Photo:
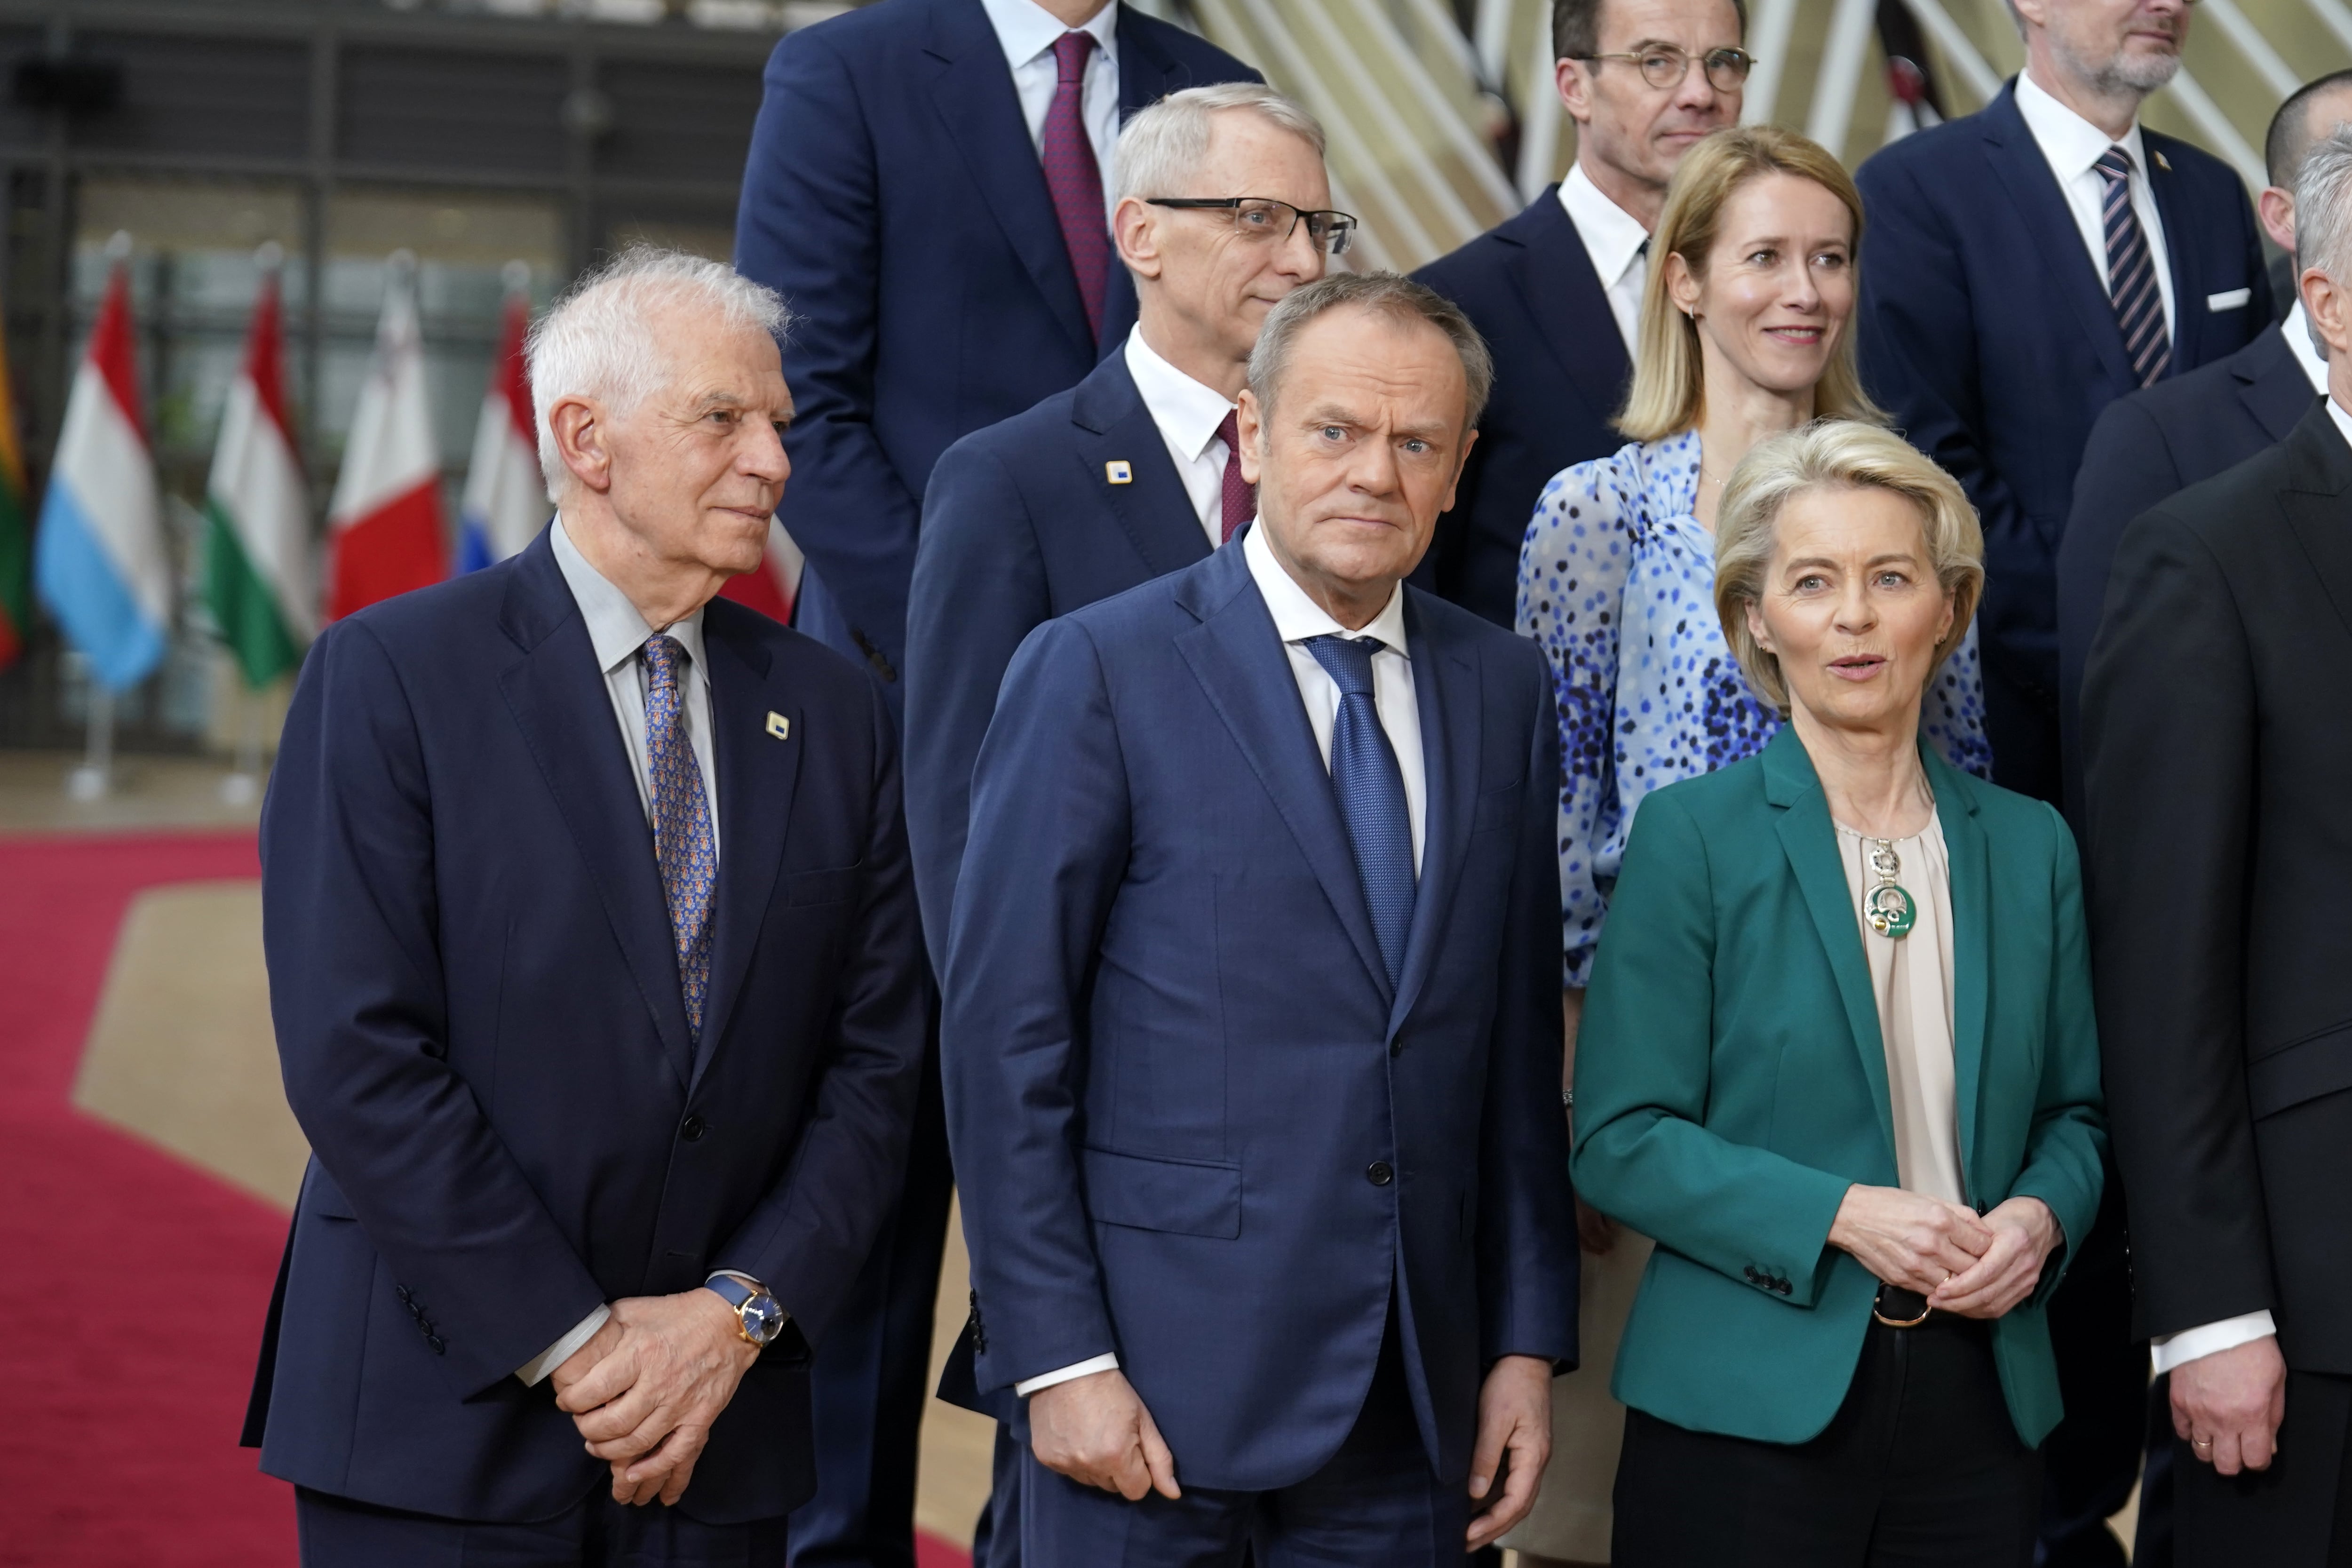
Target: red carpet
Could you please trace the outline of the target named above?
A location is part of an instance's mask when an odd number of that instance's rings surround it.
[[[291,1491],[256,1470],[252,1453],[236,1447],[261,1323],[284,1236],[282,1215],[160,1151],[72,1110],[68,1098],[125,908],[136,891],[159,884],[258,876],[251,835],[0,839],[0,1471],[9,1481],[0,1510],[0,1564],[11,1568],[293,1568]],[[929,1539],[921,1542],[921,1568],[964,1568],[963,1553]]]

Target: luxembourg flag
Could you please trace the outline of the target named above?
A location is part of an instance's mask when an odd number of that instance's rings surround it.
[[[169,626],[172,584],[154,470],[143,427],[138,392],[129,294],[129,236],[118,233],[107,246],[111,267],[105,300],[71,390],[37,530],[35,573],[37,593],[73,645],[88,656],[99,683],[112,692],[127,690],[152,670],[164,652]]]
[[[206,595],[215,624],[251,688],[257,689],[297,665],[315,629],[308,491],[295,451],[283,391],[279,249],[273,244],[263,247],[260,279],[243,365],[229,393],[205,494],[206,539],[205,552]]]
[[[404,250],[392,257],[374,356],[362,387],[329,512],[332,567],[327,616],[337,620],[383,598],[442,580],[447,574],[438,458],[432,434],[415,288],[415,258]]]
[[[528,265],[520,261],[508,264],[504,333],[499,360],[493,368],[478,424],[461,508],[460,571],[470,572],[520,552],[552,512],[536,455],[536,437],[524,353],[530,312]]]

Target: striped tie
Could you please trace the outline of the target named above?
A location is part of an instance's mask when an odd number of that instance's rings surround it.
[[[2105,184],[2102,215],[2112,304],[2136,377],[2140,386],[2153,385],[2167,371],[2171,352],[2151,252],[2130,200],[2131,160],[2125,148],[2112,144],[2094,166]]]
[[[683,999],[692,1038],[699,1041],[710,968],[710,917],[717,869],[710,817],[700,768],[686,731],[681,685],[689,656],[677,639],[662,634],[649,638],[640,651],[648,673],[646,706],[647,748],[656,862],[672,922]]]

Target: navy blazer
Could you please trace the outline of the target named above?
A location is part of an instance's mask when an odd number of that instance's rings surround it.
[[[1864,163],[1856,178],[1867,210],[1856,342],[1866,384],[1912,441],[1960,480],[1983,521],[1988,580],[1979,622],[1988,672],[2031,704],[2054,763],[2058,671],[2055,563],[2092,424],[2109,403],[2137,389],[2110,302],[2060,187],[2015,103],[2013,80],[1982,111],[1896,141]],[[2236,172],[2194,145],[2143,129],[2147,171],[2168,254],[2176,319],[2169,374],[2180,374],[2243,348],[2271,320],[2271,290],[2252,208]],[[2056,777],[2017,777],[2004,763],[1996,727],[1996,773],[2010,786],[2055,798]]]
[[[1391,991],[1337,804],[1284,648],[1239,548],[1223,548],[1191,568],[1040,626],[1015,658],[979,761],[945,978],[942,1055],[950,1127],[976,1290],[969,1336],[984,1391],[1114,1352],[1168,1441],[1185,1485],[1260,1491],[1302,1481],[1339,1450],[1369,1390],[1394,1296],[1409,1384],[1430,1462],[1448,1485],[1465,1476],[1483,1370],[1508,1352],[1573,1361],[1578,1269],[1559,1089],[1557,742],[1546,667],[1535,646],[1412,588],[1405,615],[1430,784],[1423,871],[1401,986]]]
[[[2216,476],[2285,438],[2319,396],[2275,323],[2245,348],[2225,359],[2109,404],[2092,429],[2057,564],[2058,621],[2066,808],[2079,833],[2084,825],[2079,704],[2081,683],[2102,613],[2116,546],[2131,521],[2189,486]]]
[[[1209,541],[1155,422],[1119,353],[1108,358],[1074,389],[1049,397],[1032,410],[961,439],[940,458],[927,491],[910,595],[907,674],[907,795],[909,835],[929,952],[945,953],[952,894],[965,844],[972,768],[990,722],[1004,671],[1029,632],[1045,622],[1197,562],[1210,553]]]
[[[271,1007],[289,1103],[313,1148],[272,1308],[246,1436],[268,1474],[343,1497],[446,1517],[515,1521],[551,1518],[604,1482],[548,1383],[527,1388],[512,1374],[606,1300],[688,1290],[722,1267],[767,1281],[799,1331],[762,1353],[716,1426],[681,1507],[720,1524],[783,1515],[814,1491],[806,1355],[842,1306],[899,1181],[925,1036],[924,967],[902,826],[894,729],[872,683],[830,651],[727,599],[705,610],[720,847],[709,986],[698,1050],[688,1034],[667,908],[632,763],[585,626],[544,534],[509,563],[380,604],[329,628],[305,660],[260,828]]]
[[[1441,518],[1432,550],[1413,580],[1500,626],[1514,626],[1520,552],[1535,508],[1548,480],[1568,467],[1615,452],[1624,442],[1611,422],[1622,406],[1631,371],[1622,339],[1601,281],[1555,184],[1514,216],[1413,275],[1462,309],[1486,341],[1495,362],[1495,386],[1450,510]]]
[[[798,320],[783,347],[783,370],[798,408],[785,444],[795,472],[780,517],[813,568],[798,621],[885,679],[895,712],[921,497],[937,458],[961,436],[1012,416],[1077,382],[1124,337],[1137,311],[1131,280],[1114,264],[1099,346],[1091,335],[1041,165],[1000,45],[979,0],[882,0],[786,36],[772,53],[743,181],[735,250],[738,270],[782,291]],[[1117,26],[1122,116],[1185,87],[1260,79],[1250,68],[1190,33],[1120,5]]]

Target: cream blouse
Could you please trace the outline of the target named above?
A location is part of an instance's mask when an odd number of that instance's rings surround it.
[[[1863,912],[1864,895],[1879,881],[1867,865],[1872,840],[1839,823],[1837,841],[1876,1002],[1885,1055],[1900,1184],[1904,1189],[1964,1205],[1968,1202],[1958,1153],[1957,1093],[1954,1060],[1953,921],[1948,860],[1939,816],[1933,817],[1919,835],[1890,841],[1902,865],[1895,880],[1912,895],[1916,910],[1915,927],[1898,940],[1873,931]]]

